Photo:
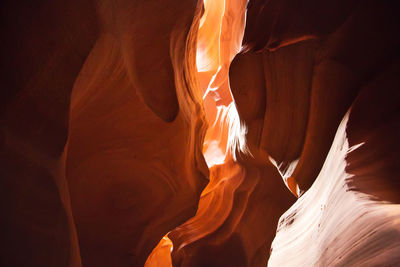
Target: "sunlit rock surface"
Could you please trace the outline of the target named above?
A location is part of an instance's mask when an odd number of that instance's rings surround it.
[[[357,167],[353,167],[355,155],[368,143],[362,143],[349,147],[349,141],[346,131],[349,116],[347,114],[338,128],[335,138],[322,170],[312,186],[280,219],[277,235],[273,242],[271,258],[269,259],[268,266],[396,266],[400,264],[400,205],[385,201],[372,199],[370,195],[351,189],[349,181],[358,179],[357,174],[348,173],[349,169],[361,169]]]
[[[176,266],[265,266],[268,255],[264,252],[269,250],[279,217],[291,204],[294,200],[282,182],[278,171],[269,161],[268,157],[257,155],[248,149],[247,144],[254,140],[246,140],[246,127],[241,121],[230,91],[228,72],[231,60],[241,48],[240,44],[245,21],[244,13],[246,1],[205,1],[205,11],[199,31],[197,63],[200,83],[204,92],[204,104],[209,125],[203,148],[206,161],[210,169],[210,182],[203,192],[196,215],[191,219],[168,234],[173,242],[172,263]],[[214,39],[219,34],[218,42],[206,42],[202,40]]]
[[[1,6],[1,71],[2,86],[0,102],[0,170],[2,213],[1,228],[3,240],[0,255],[0,266],[241,266],[400,266],[400,186],[398,177],[400,172],[399,61],[399,4],[390,0],[350,1],[228,0],[184,1],[170,0],[138,1],[134,0],[52,1],[42,0],[35,2],[2,1]]]
[[[280,172],[289,189],[296,195],[302,195],[294,205],[281,217],[276,238],[273,243],[269,266],[395,266],[399,264],[400,228],[398,223],[400,186],[398,175],[400,163],[398,134],[400,127],[398,115],[399,103],[399,59],[396,50],[399,46],[398,30],[400,25],[397,13],[400,7],[392,1],[358,1],[327,3],[308,1],[298,4],[286,1],[249,1],[246,28],[243,43],[244,50],[233,61],[230,71],[231,88],[238,107],[238,112],[248,126],[248,138],[255,137],[258,142],[252,145],[268,155]],[[349,116],[338,128],[346,112]],[[312,12],[317,6],[319,12]]]
[[[171,241],[168,237],[163,237],[156,247],[154,248],[152,252],[147,259],[145,265],[143,266],[148,267],[170,267],[172,266],[171,257],[171,250],[173,249],[173,245]]]

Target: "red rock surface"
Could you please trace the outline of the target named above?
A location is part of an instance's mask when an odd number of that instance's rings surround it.
[[[201,152],[206,126],[201,97],[193,73],[195,69],[196,35],[202,5],[194,1],[183,4],[178,1],[142,3],[125,1],[48,2],[43,0],[41,4],[21,3],[5,3],[2,18],[7,27],[1,29],[8,38],[1,44],[5,60],[3,79],[5,88],[2,107],[2,195],[5,206],[3,226],[6,244],[1,264],[7,266],[142,266],[153,248],[165,233],[194,215],[200,194],[207,182],[208,170]]]
[[[249,1],[243,53],[235,58],[230,71],[232,91],[238,105],[238,110],[249,126],[249,136],[254,126],[254,135],[259,137],[258,147],[267,153],[280,171],[287,185],[295,195],[302,195],[295,204],[281,217],[268,266],[395,266],[400,264],[399,205],[400,186],[397,177],[399,163],[398,133],[400,126],[397,114],[398,107],[399,61],[396,49],[400,44],[397,34],[400,24],[397,14],[400,6],[390,1],[341,1],[337,2],[295,1]],[[264,94],[267,101],[254,101]],[[255,89],[249,90],[248,83]]]
[[[143,266],[150,267],[191,266],[400,266],[400,185],[398,177],[400,171],[399,62],[399,4],[390,0],[317,1],[313,0],[224,0],[188,1],[166,0],[142,1],[112,0],[42,1],[2,1],[1,6],[1,41],[0,155],[2,164],[0,169],[2,216],[0,227],[3,239],[0,256],[0,266]]]
[[[228,78],[228,71],[231,61],[240,48],[240,37],[243,33],[245,19],[243,15],[246,1],[212,1],[209,7],[207,0],[205,12],[204,23],[200,28],[199,35],[200,50],[203,39],[219,34],[219,43],[210,43],[203,53],[197,54],[200,61],[199,71],[200,83],[205,85],[204,94],[205,107],[208,120],[210,125],[205,138],[204,152],[206,160],[210,169],[210,182],[202,194],[196,216],[174,230],[168,235],[173,242],[172,263],[176,266],[261,266],[265,265],[270,244],[274,235],[279,216],[290,206],[294,199],[282,183],[278,171],[265,157],[258,155],[256,150],[250,150],[244,145],[245,139],[245,126],[241,125],[231,93]],[[209,21],[221,21],[219,28],[213,24],[207,28]],[[246,141],[249,145],[254,140],[250,139]],[[207,8],[215,8],[209,12]],[[219,14],[215,9],[220,8]],[[243,154],[240,158],[236,156]]]

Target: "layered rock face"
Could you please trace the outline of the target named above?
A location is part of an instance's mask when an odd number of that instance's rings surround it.
[[[248,147],[255,140],[248,138],[246,146],[244,142],[246,137],[246,127],[242,124],[230,91],[228,72],[232,59],[240,50],[245,21],[245,7],[248,1],[206,1],[205,13],[202,19],[204,23],[200,26],[199,35],[198,67],[200,83],[203,87],[205,108],[209,124],[204,145],[204,154],[210,170],[210,182],[203,192],[196,215],[187,222],[174,230],[168,235],[173,242],[172,261],[174,266],[264,266],[267,260],[267,252],[273,239],[279,216],[295,201],[282,182],[278,171],[268,159],[256,150]],[[206,43],[211,36],[219,42]]]
[[[3,266],[139,266],[143,266],[148,255],[163,235],[194,215],[201,192],[207,182],[208,170],[201,151],[206,125],[201,96],[195,77],[196,36],[202,5],[196,1],[154,1],[150,2],[132,1],[42,1],[38,3],[4,3],[2,18],[5,24],[3,36],[8,36],[2,44],[3,64],[2,131],[2,187],[4,244],[1,260]]]
[[[157,267],[182,266],[400,266],[400,168],[400,95],[399,90],[400,70],[398,54],[400,21],[398,4],[391,0],[351,1],[224,0],[188,1],[167,0],[137,1],[118,0],[48,1],[2,2],[2,83],[0,113],[1,196],[3,245],[0,260],[1,266],[136,266]]]
[[[204,137],[205,124],[196,87],[188,87],[193,83],[190,71],[185,65],[196,64],[189,59],[195,51],[195,47],[186,46],[196,35],[189,32],[196,10],[196,3],[181,4],[177,2],[138,3],[126,1],[119,3],[107,3],[102,6],[104,29],[87,59],[75,83],[72,99],[67,164],[67,178],[70,188],[71,202],[77,228],[83,265],[96,266],[102,265],[115,266],[143,265],[148,255],[163,235],[194,215],[200,194],[207,181],[208,171],[201,153],[202,141]],[[159,13],[151,11],[159,7]],[[163,14],[169,9],[170,14]]]
[[[269,266],[392,266],[400,264],[399,205],[400,185],[397,178],[399,162],[398,134],[400,123],[397,113],[399,100],[398,87],[399,81],[397,49],[400,43],[397,34],[400,24],[397,14],[399,10],[398,5],[390,1],[341,1],[337,2],[297,1],[249,1],[246,30],[243,42],[243,52],[234,59],[230,70],[231,86],[241,117],[249,126],[248,137],[257,136],[256,147],[266,152],[279,170],[289,189],[301,198],[281,217],[269,262]]]

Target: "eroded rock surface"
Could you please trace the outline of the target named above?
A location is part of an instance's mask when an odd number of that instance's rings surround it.
[[[1,108],[2,166],[2,202],[4,206],[4,248],[1,259],[3,265],[50,266],[142,266],[153,248],[165,233],[194,215],[201,192],[207,182],[208,170],[201,152],[206,127],[201,97],[193,74],[196,51],[196,36],[202,4],[195,1],[78,1],[41,1],[37,3],[2,3],[3,36],[7,36],[2,44],[3,66],[2,78],[4,87]]]
[[[1,78],[0,133],[2,228],[3,245],[0,260],[2,266],[251,266],[355,266],[364,265],[395,266],[400,264],[400,217],[399,150],[400,120],[399,67],[400,24],[398,3],[389,0],[345,1],[232,0],[184,1],[171,0],[131,1],[124,0],[42,1],[34,2],[3,1],[1,11]]]
[[[243,52],[234,59],[230,71],[231,89],[238,105],[238,110],[249,127],[249,137],[254,136],[259,140],[253,146],[266,153],[277,167],[290,190],[301,198],[281,217],[269,262],[270,266],[310,266],[397,265],[400,244],[398,219],[399,207],[398,157],[399,150],[397,138],[400,122],[397,117],[399,75],[397,71],[399,59],[396,51],[399,44],[397,32],[400,25],[397,15],[398,5],[390,1],[351,1],[330,3],[275,1],[249,1]],[[246,83],[255,89],[245,88]]]

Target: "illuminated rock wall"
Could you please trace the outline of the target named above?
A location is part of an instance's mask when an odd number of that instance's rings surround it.
[[[400,185],[399,180],[400,164],[399,69],[400,21],[398,4],[389,0],[352,1],[226,0],[187,1],[167,0],[142,1],[112,0],[52,1],[42,0],[35,3],[27,2],[3,1],[1,12],[1,41],[0,155],[2,164],[0,170],[2,214],[1,227],[3,240],[0,261],[1,266],[144,266],[151,267],[184,266],[390,266],[400,265]]]
[[[228,73],[230,62],[239,51],[244,28],[246,1],[206,1],[203,22],[200,26],[198,44],[198,63],[199,77],[204,93],[204,104],[209,125],[203,149],[206,161],[210,169],[210,182],[203,192],[196,215],[192,219],[175,229],[168,235],[173,241],[172,263],[176,266],[264,266],[267,259],[267,253],[274,235],[279,216],[290,206],[294,199],[281,181],[279,173],[266,157],[248,149],[246,137],[246,126],[242,124],[230,91]],[[207,42],[202,40],[214,40],[219,34],[218,42]]]
[[[326,2],[308,1],[249,1],[246,27],[242,53],[235,58],[230,69],[231,88],[241,116],[249,127],[248,137],[256,135],[258,142],[254,145],[267,154],[280,171],[283,179],[294,194],[302,197],[281,217],[269,262],[269,266],[394,266],[400,264],[399,207],[400,184],[397,178],[400,164],[398,137],[400,122],[398,117],[399,99],[398,88],[399,80],[397,47],[400,41],[397,34],[400,22],[396,14],[400,7],[391,1],[330,1]],[[256,100],[264,95],[266,100]]]

